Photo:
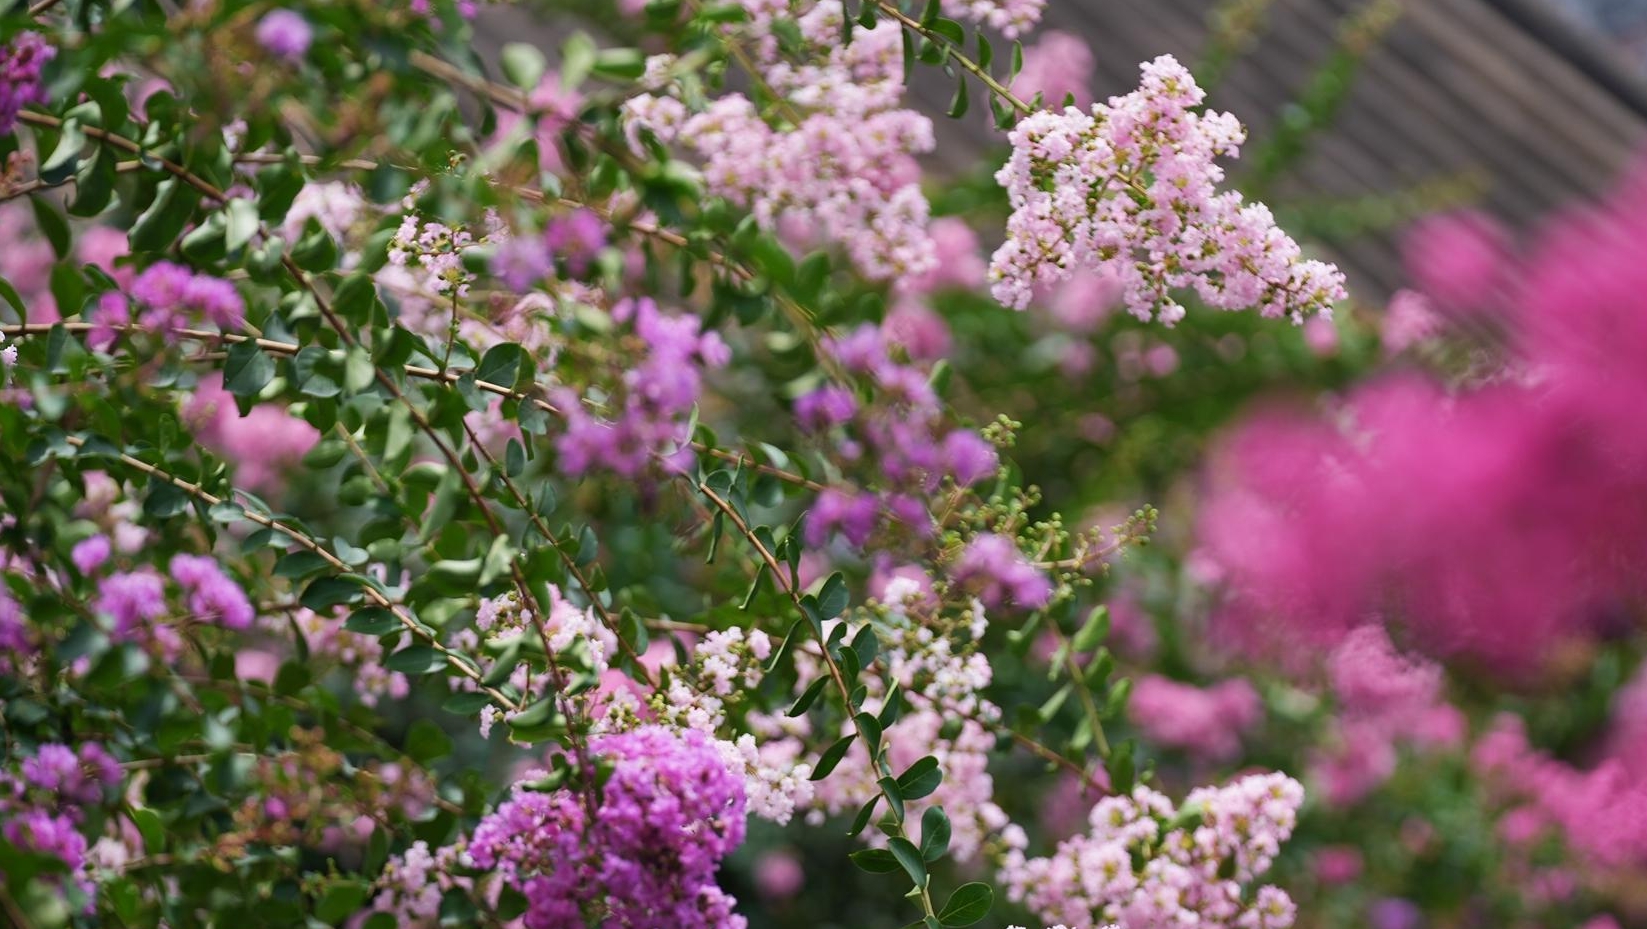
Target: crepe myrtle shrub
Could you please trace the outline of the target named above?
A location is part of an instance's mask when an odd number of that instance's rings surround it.
[[[1302,791],[1281,772],[1207,786],[1179,803],[1146,784],[1131,741],[1110,738],[1131,688],[1104,649],[1109,621],[1091,582],[1152,532],[1152,508],[1090,530],[1072,531],[1010,463],[1014,436],[1034,423],[963,418],[944,398],[963,375],[885,314],[887,305],[922,308],[984,259],[962,218],[933,219],[917,157],[933,148],[932,119],[904,99],[912,67],[941,67],[957,81],[948,117],[992,119],[1014,151],[1001,174],[1013,211],[989,275],[1007,305],[1075,272],[1117,274],[1136,313],[1176,322],[1184,299],[1276,316],[1326,313],[1343,292],[1336,270],[1306,260],[1262,207],[1218,186],[1242,138],[1234,117],[1205,111],[1193,77],[1169,57],[1145,65],[1138,89],[1083,111],[1010,91],[1039,1],[659,3],[575,11],[615,27],[602,45],[549,14],[556,49],[509,43],[490,60],[470,49],[476,3],[0,1],[0,335],[0,912],[15,926],[742,926],[762,902],[730,892],[725,864],[751,838],[803,846],[826,833],[875,888],[873,925],[947,927],[979,923],[1199,919],[1204,925],[1285,927],[1294,909],[1281,888],[1258,885],[1293,825]],[[1030,845],[992,774],[1002,762],[1056,768],[1105,801],[1079,846]],[[1035,706],[1002,706],[994,678],[1020,679],[1033,641],[1057,651]],[[1072,891],[1054,863],[1089,846],[1106,861],[1106,885]]]

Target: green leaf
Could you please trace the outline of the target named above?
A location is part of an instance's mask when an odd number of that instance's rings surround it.
[[[38,229],[50,243],[59,260],[65,258],[70,254],[71,242],[70,231],[66,221],[46,199],[39,197],[30,197],[29,201],[34,213]],[[62,307],[62,312],[67,312],[70,307]]]
[[[639,48],[603,48],[596,53],[591,71],[597,76],[610,80],[621,81],[632,81],[640,77],[645,71],[645,56]]]
[[[177,178],[169,178],[158,185],[155,199],[133,224],[128,235],[131,251],[137,254],[163,251],[171,246],[188,223],[200,198],[199,191],[182,184]]]
[[[8,281],[0,276],[0,297],[12,306],[13,310],[17,313],[20,320],[26,322],[28,318],[27,307],[15,287]]]
[[[837,571],[826,580],[818,596],[818,608],[821,618],[825,620],[839,616],[846,609],[850,602],[849,595],[842,574]]]
[[[1132,791],[1135,781],[1136,771],[1134,759],[1134,743],[1129,739],[1114,748],[1107,765],[1107,771],[1110,777],[1111,787],[1115,795],[1126,795]]]
[[[129,816],[138,829],[142,839],[145,853],[151,855],[162,853],[165,848],[166,832],[160,815],[154,810],[139,806],[132,806],[129,812]]]
[[[513,388],[517,380],[525,354],[521,346],[511,343],[502,343],[492,347],[486,352],[476,370],[475,379],[507,388]]]
[[[314,220],[310,220],[308,232],[292,247],[291,259],[303,270],[317,273],[331,270],[336,266],[339,256],[339,251],[333,238]]]
[[[382,636],[405,628],[404,623],[390,610],[375,606],[369,606],[356,611],[347,618],[344,626],[345,630],[359,634],[371,636]]]
[[[323,612],[337,605],[351,602],[360,596],[362,591],[358,583],[339,577],[322,577],[310,583],[300,598],[301,605],[317,612]]]
[[[969,105],[967,77],[963,73],[957,76],[956,90],[948,109],[947,114],[950,118],[959,118],[965,115]]]
[[[389,656],[384,663],[386,669],[412,675],[419,675],[435,673],[446,668],[448,663],[444,655],[429,645],[411,645]]]
[[[349,275],[337,286],[332,295],[332,308],[340,316],[358,325],[365,326],[370,324],[377,298],[375,287],[369,275],[357,272]]]
[[[239,397],[253,397],[260,393],[272,380],[276,372],[275,362],[251,340],[231,345],[226,354],[223,373],[223,387],[233,395]]]
[[[1107,639],[1110,628],[1110,617],[1106,606],[1100,605],[1092,610],[1084,624],[1071,641],[1071,649],[1076,653],[1084,653],[1092,651]]]
[[[1116,717],[1124,710],[1129,699],[1132,689],[1132,681],[1128,678],[1122,678],[1114,683],[1111,687],[1106,698],[1103,716],[1107,719]]]
[[[849,854],[850,860],[860,869],[870,873],[889,873],[897,870],[900,866],[896,858],[886,849],[871,848],[855,851]]]
[[[946,39],[958,48],[964,45],[965,39],[965,31],[963,26],[955,20],[940,18],[930,24],[931,30]]]
[[[938,806],[927,807],[923,813],[921,821],[921,851],[923,859],[930,862],[940,859],[948,850],[952,831],[951,824],[944,810]]]
[[[270,222],[280,222],[286,215],[305,182],[303,176],[294,167],[282,164],[266,167],[257,174],[256,185],[259,193],[258,204],[260,218]]]
[[[575,88],[588,76],[595,63],[597,48],[588,35],[581,32],[572,35],[563,45],[561,64],[562,87]]]
[[[77,118],[64,120],[61,127],[61,138],[51,154],[42,161],[38,172],[40,179],[50,186],[62,183],[75,174],[79,166],[80,156],[86,144],[86,138]]]
[[[787,713],[788,717],[798,717],[804,714],[816,700],[829,681],[828,675],[821,675],[812,682],[794,703]]]
[[[237,198],[229,201],[224,209],[225,225],[225,245],[228,251],[233,252],[237,251],[250,241],[258,230],[260,223],[257,206],[252,201],[242,198]]]
[[[828,747],[820,757],[810,776],[810,780],[816,781],[824,779],[833,771],[845,754],[856,737],[855,732],[840,739]]]
[[[585,524],[578,533],[578,546],[573,562],[580,567],[586,566],[593,561],[598,553],[598,542],[593,529]]]
[[[442,711],[467,716],[477,713],[493,702],[489,694],[474,692],[459,692],[453,694],[445,699],[442,704]]]
[[[451,753],[454,741],[438,726],[428,719],[419,719],[413,723],[408,732],[405,748],[406,754],[418,762],[425,763],[443,757]]]
[[[851,647],[857,658],[860,668],[868,668],[873,662],[878,652],[878,640],[874,631],[870,626],[864,625],[860,630],[851,643]]]
[[[68,209],[69,214],[84,217],[96,216],[107,208],[112,199],[117,175],[115,159],[108,149],[100,147],[91,159],[83,162],[76,176],[76,194]]]
[[[855,815],[848,832],[848,837],[855,837],[862,832],[867,825],[882,797],[878,792],[866,802]]]
[[[888,776],[883,776],[876,781],[882,795],[888,802],[895,820],[899,822],[903,821],[906,815],[904,798],[896,780]]]
[[[347,880],[330,884],[325,890],[315,908],[315,917],[325,922],[334,925],[355,914],[370,895],[371,887],[367,882],[358,880]]]
[[[512,42],[504,45],[500,58],[501,67],[505,76],[517,87],[526,91],[531,91],[537,88],[548,66],[544,54],[536,47],[526,43]]]
[[[925,887],[928,881],[928,875],[925,862],[919,851],[908,839],[901,836],[894,836],[888,840],[888,849],[917,887]]]
[[[944,927],[960,927],[969,926],[978,922],[988,915],[993,905],[993,890],[989,885],[979,882],[971,882],[963,885],[955,890],[938,915],[941,923]]]
[[[911,800],[920,799],[931,794],[942,783],[942,773],[936,758],[930,754],[910,765],[898,778],[898,782],[906,798]]]

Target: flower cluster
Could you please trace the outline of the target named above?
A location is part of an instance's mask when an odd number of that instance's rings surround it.
[[[598,806],[587,807],[569,789],[543,793],[518,785],[510,798],[478,823],[465,851],[475,866],[495,873],[527,898],[526,929],[553,929],[590,922],[629,929],[664,925],[708,929],[738,929],[745,921],[731,911],[733,901],[714,882],[719,860],[742,843],[745,827],[743,781],[727,771],[710,739],[695,730],[677,734],[660,727],[645,727],[626,734],[600,736],[590,741],[589,750],[611,772],[604,778]]]
[[[1033,29],[1040,20],[1047,0],[945,0],[944,11],[950,15],[996,30],[1009,39],[1015,39]]]
[[[44,65],[56,55],[56,49],[46,43],[45,39],[35,32],[22,32],[0,48],[0,137],[13,132],[19,114],[24,107],[48,102],[41,80],[41,71]]]
[[[643,94],[625,105],[633,130],[648,129],[662,140],[683,142],[704,161],[703,176],[710,191],[748,208],[763,225],[806,242],[812,235],[845,248],[858,270],[871,279],[890,280],[923,273],[934,264],[934,247],[926,232],[929,206],[919,187],[914,157],[933,148],[932,124],[926,116],[897,106],[903,89],[901,29],[887,20],[870,30],[857,29],[851,44],[839,43],[845,11],[839,0],[822,0],[796,11],[788,4],[748,3],[747,35],[756,51],[758,77],[784,99],[782,124],[769,123],[752,99],[736,92],[716,99],[701,113],[689,114],[680,99]],[[793,58],[782,54],[774,22],[793,15],[804,46]]]
[[[242,416],[230,394],[222,388],[222,376],[214,374],[202,379],[184,406],[184,419],[195,425],[196,434],[202,443],[235,464],[237,485],[262,493],[278,491],[286,485],[286,477],[321,438],[315,427],[277,404],[258,404]]]
[[[1185,314],[1172,292],[1190,288],[1209,306],[1229,310],[1257,307],[1264,316],[1288,315],[1300,322],[1307,312],[1326,311],[1344,296],[1343,278],[1333,266],[1302,258],[1299,246],[1276,226],[1267,206],[1245,203],[1239,192],[1217,190],[1225,174],[1215,159],[1236,154],[1245,132],[1230,114],[1197,111],[1205,96],[1189,72],[1169,55],[1145,64],[1139,90],[1094,106],[1089,114],[1074,108],[1028,115],[1011,133],[1012,157],[996,176],[1013,206],[1005,243],[996,252],[991,265],[992,292],[1004,305],[1025,308],[1036,286],[1053,283],[1082,268],[1106,270],[1119,277],[1128,309],[1141,318],[1174,323]]]
[[[1248,897],[1248,887],[1268,870],[1281,845],[1291,835],[1304,794],[1300,784],[1281,774],[1249,776],[1222,788],[1204,788],[1191,792],[1179,810],[1163,795],[1146,787],[1100,801],[1089,814],[1090,832],[1065,840],[1049,858],[1026,858],[1021,850],[1010,851],[1000,873],[1011,897],[1045,919],[1082,927],[1113,922],[1130,927],[1161,927],[1185,925],[1247,929],[1285,929],[1293,923],[1295,908],[1286,893],[1272,886],[1261,887]]]
[[[381,639],[346,631],[342,615],[325,615],[306,608],[293,607],[287,615],[272,613],[261,618],[259,626],[273,634],[294,633],[301,636],[311,662],[330,663],[348,672],[349,685],[364,706],[375,707],[381,699],[402,700],[410,694],[410,682],[404,674],[383,667],[384,649]],[[241,678],[258,677],[269,683],[274,683],[274,661],[272,656],[263,663],[237,661],[237,673]],[[239,657],[246,658],[249,654],[243,651]]]
[[[301,15],[289,9],[275,9],[266,14],[259,20],[255,35],[259,45],[272,55],[290,63],[301,61],[313,42],[313,29]]]
[[[715,332],[701,332],[701,321],[695,316],[665,316],[650,298],[620,300],[612,309],[613,320],[630,326],[645,353],[622,374],[622,394],[612,398],[613,419],[598,418],[572,390],[558,389],[553,395],[566,420],[565,431],[555,439],[560,468],[569,474],[579,475],[603,469],[631,479],[648,470],[656,457],[668,468],[683,469],[693,460],[687,432],[690,413],[701,392],[704,370],[722,367],[730,360],[730,350]]]
[[[1210,465],[1213,492],[1200,517],[1200,539],[1228,594],[1222,614],[1229,628],[1254,645],[1301,633],[1330,647],[1373,614],[1410,631],[1413,644],[1433,654],[1481,659],[1503,674],[1529,674],[1543,665],[1558,645],[1605,635],[1619,606],[1642,593],[1647,569],[1647,513],[1617,503],[1647,493],[1647,447],[1639,421],[1647,386],[1639,360],[1647,350],[1647,272],[1635,247],[1647,226],[1639,209],[1647,194],[1640,182],[1625,186],[1610,208],[1574,216],[1525,257],[1514,301],[1503,308],[1514,354],[1485,383],[1459,388],[1405,372],[1362,385],[1343,398],[1330,418],[1277,409],[1255,416],[1226,438]],[[1476,251],[1457,258],[1475,271]]]
[[[1257,692],[1248,681],[1238,678],[1224,681],[1205,689],[1154,674],[1137,677],[1127,708],[1129,716],[1146,739],[1158,745],[1182,750],[1197,758],[1215,762],[1231,760],[1240,754],[1243,736],[1261,719],[1263,707]]]
[[[465,251],[490,240],[501,229],[494,221],[486,236],[478,238],[468,229],[430,220],[424,220],[414,213],[407,213],[389,242],[387,255],[391,265],[408,271],[416,288],[427,294],[465,298],[475,277],[464,267],[463,255]]]
[[[759,739],[751,732],[736,732],[729,715],[761,681],[765,671],[763,664],[772,654],[772,641],[765,632],[734,627],[709,632],[694,647],[687,665],[666,670],[664,682],[651,696],[643,711],[658,723],[711,736],[728,769],[744,776],[748,812],[781,825],[789,822],[795,810],[813,801],[811,766],[802,760],[805,747],[797,740]]]
[[[209,556],[179,554],[173,556],[169,565],[172,578],[180,585],[187,597],[188,610],[197,618],[210,621],[229,629],[244,630],[250,627],[255,616],[253,608],[242,589],[224,573],[216,559]]]
[[[952,579],[962,587],[974,591],[985,606],[992,608],[1010,605],[1023,609],[1035,609],[1045,606],[1052,596],[1053,586],[1049,578],[1023,554],[1014,540],[998,533],[985,533],[972,539],[950,570]]]
[[[995,798],[995,783],[988,767],[1002,710],[982,695],[993,679],[993,668],[979,647],[989,625],[982,606],[974,600],[970,609],[954,617],[937,617],[930,581],[911,572],[893,575],[884,586],[875,627],[890,682],[897,686],[904,707],[896,722],[886,728],[887,760],[894,770],[904,771],[928,754],[936,761],[943,778],[930,797],[908,803],[911,822],[930,804],[946,809],[952,826],[949,852],[957,861],[972,861],[1010,821]],[[837,771],[819,784],[810,823],[820,823],[825,812],[833,815],[851,812],[878,795],[877,773],[860,741],[853,743]],[[811,720],[752,713],[751,728],[776,744],[813,734]],[[796,661],[801,672],[797,691],[825,673],[815,645],[807,647]],[[878,682],[863,702],[863,709],[873,714],[883,710],[890,695]],[[848,642],[861,633],[861,627],[842,629]],[[824,731],[823,736],[838,737],[852,730],[847,722],[839,732]],[[826,626],[826,636],[834,634],[838,621]]]
[[[151,567],[141,566],[131,570],[116,571],[96,577],[97,593],[92,605],[111,620],[115,639],[153,644],[168,660],[180,654],[183,644],[179,631],[170,624],[158,622],[168,614],[169,606],[165,578]],[[257,613],[241,587],[225,573],[214,557],[179,553],[171,558],[169,572],[184,598],[184,607],[190,620],[209,623],[229,630],[240,631],[250,628]],[[111,547],[106,537],[96,536],[77,544],[73,554],[77,567],[87,574],[96,572],[110,559]]]
[[[1329,686],[1339,705],[1339,714],[1328,743],[1313,752],[1311,775],[1325,801],[1339,806],[1359,800],[1395,773],[1398,762],[1398,748],[1404,745],[1422,749],[1454,748],[1463,743],[1466,723],[1461,713],[1442,699],[1440,667],[1422,660],[1410,661],[1397,654],[1383,627],[1371,623],[1352,632],[1330,655],[1327,664]]]
[[[231,282],[208,274],[197,273],[184,266],[168,261],[160,261],[138,274],[130,287],[130,297],[146,308],[135,317],[136,324],[152,332],[161,333],[187,327],[196,320],[203,319],[226,331],[240,328],[244,323],[246,306],[244,300]],[[125,295],[111,290],[99,301],[95,322],[109,333],[98,341],[112,341],[114,329],[132,324],[134,320],[131,308]]]
[[[555,270],[557,262],[572,276],[580,277],[587,273],[592,262],[606,246],[606,223],[592,210],[581,208],[550,219],[539,236],[515,236],[503,239],[494,254],[492,268],[505,285],[518,292],[524,292],[539,280]]]
[[[1531,851],[1538,839],[1553,833],[1587,860],[1605,868],[1647,864],[1647,779],[1633,773],[1620,759],[1610,758],[1594,769],[1582,770],[1532,748],[1520,718],[1506,714],[1474,746],[1471,757],[1473,768],[1493,787],[1508,811],[1500,828],[1505,840]]]
[[[83,872],[87,862],[88,841],[82,831],[86,818],[85,809],[102,804],[106,792],[122,783],[121,769],[113,757],[97,742],[84,741],[75,749],[56,743],[40,744],[30,755],[23,757],[16,772],[0,772],[0,836],[16,850],[61,860],[81,891],[90,895],[94,888]]]
[[[798,398],[793,413],[804,429],[831,441],[833,451],[842,461],[869,463],[882,486],[873,490],[838,487],[823,491],[807,516],[806,533],[810,544],[822,544],[837,532],[855,546],[866,542],[885,516],[921,537],[931,534],[931,517],[921,497],[937,489],[947,477],[959,487],[968,487],[994,474],[1000,462],[994,447],[975,431],[945,427],[941,406],[926,373],[915,365],[895,360],[885,328],[866,324],[838,337],[826,338],[823,348],[848,374],[860,376],[875,386],[876,403],[861,406],[853,392],[838,384],[826,384]]]

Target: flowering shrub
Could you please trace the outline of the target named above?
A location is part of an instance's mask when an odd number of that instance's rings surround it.
[[[1426,227],[1416,291],[1392,304],[1382,341],[1344,305],[1345,282],[1225,179],[1245,133],[1171,57],[1143,64],[1140,87],[1093,105],[1089,51],[1065,34],[1022,48],[1043,12],[1039,0],[563,4],[546,21],[588,17],[607,37],[560,33],[554,56],[516,41],[488,60],[472,49],[476,17],[530,14],[468,2],[139,4],[45,0],[0,5],[0,850],[0,914],[17,926],[676,927],[1057,925],[1075,927],[1414,925],[1397,865],[1439,856],[1439,828],[1476,844],[1456,868],[1509,888],[1480,900],[1435,891],[1423,904],[1526,921],[1601,914],[1646,866],[1641,674],[1629,670],[1642,543],[1641,493],[1639,268],[1614,232],[1643,215],[1631,207],[1565,225],[1518,292],[1495,259],[1514,247],[1478,218]],[[1492,369],[1461,386],[1416,373],[1347,392],[1358,426],[1279,412],[1239,425],[1217,445],[1198,512],[1172,510],[1207,434],[1267,382],[1333,386],[1460,339],[1456,324],[1503,300],[1520,300]],[[904,93],[922,66],[958,81],[947,119],[992,118],[1006,159],[990,184],[925,176],[936,126]],[[1585,677],[1606,748],[1585,759],[1523,704],[1546,673]]]

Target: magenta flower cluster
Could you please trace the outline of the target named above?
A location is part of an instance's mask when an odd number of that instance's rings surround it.
[[[307,52],[313,40],[313,29],[300,13],[287,9],[275,9],[264,15],[259,22],[255,33],[258,43],[271,54],[288,62],[299,62]]]
[[[1239,192],[1218,190],[1225,174],[1215,159],[1236,155],[1245,131],[1228,113],[1198,112],[1205,95],[1188,71],[1169,55],[1145,64],[1140,89],[1083,112],[1075,108],[1026,116],[1011,133],[1012,156],[996,176],[1012,204],[1005,243],[994,254],[990,274],[994,296],[1007,306],[1024,309],[1038,286],[1055,283],[1082,269],[1110,272],[1120,281],[1127,309],[1142,319],[1155,317],[1170,325],[1185,315],[1173,293],[1192,289],[1208,306],[1229,310],[1257,307],[1263,316],[1289,316],[1300,322],[1306,313],[1325,312],[1345,296],[1342,276],[1333,266],[1301,257],[1300,247],[1277,226],[1267,206],[1245,203]]]
[[[1510,844],[1533,854],[1539,841],[1553,834],[1587,861],[1604,868],[1647,865],[1647,777],[1631,771],[1623,760],[1611,757],[1592,770],[1579,769],[1532,747],[1520,718],[1505,713],[1475,745],[1471,755],[1472,767],[1490,786],[1508,812],[1499,831]]]
[[[1022,609],[1037,609],[1047,605],[1053,592],[1052,580],[1023,554],[1013,539],[997,533],[984,533],[972,539],[949,570],[953,581],[976,596],[987,607],[992,609],[1009,605]]]
[[[9,135],[15,127],[19,113],[27,106],[46,103],[48,99],[41,81],[41,72],[44,65],[55,56],[56,52],[40,35],[32,32],[22,32],[0,48],[0,136]]]
[[[121,784],[121,770],[115,759],[97,742],[81,742],[77,750],[57,743],[40,744],[31,755],[24,757],[15,773],[0,772],[0,834],[15,849],[56,858],[64,863],[82,891],[92,893],[92,883],[81,873],[86,864],[87,840],[80,830],[85,820],[85,808],[101,804],[107,791]]]
[[[948,478],[966,488],[994,474],[999,463],[995,448],[975,431],[946,427],[942,407],[926,373],[917,366],[894,359],[885,328],[866,323],[842,336],[825,338],[822,348],[847,374],[861,376],[875,385],[875,403],[861,406],[852,390],[839,384],[826,384],[797,399],[793,411],[801,427],[831,441],[834,454],[844,462],[872,463],[884,486],[876,490],[835,487],[821,492],[804,526],[809,545],[821,545],[837,532],[854,545],[864,545],[885,515],[921,536],[931,533],[931,518],[924,499]]]
[[[701,393],[705,369],[723,367],[730,359],[730,349],[715,332],[702,332],[700,319],[694,316],[666,316],[650,298],[620,300],[611,310],[615,322],[629,325],[645,347],[644,355],[623,372],[621,393],[608,399],[616,416],[610,419],[596,416],[572,390],[562,388],[553,394],[566,419],[565,430],[556,440],[560,468],[575,476],[603,469],[631,479],[648,470],[654,458],[661,458],[666,467],[683,470],[692,459],[687,430],[690,414]]]
[[[586,274],[593,260],[606,245],[606,223],[591,209],[577,209],[548,221],[541,235],[512,236],[499,243],[491,262],[492,271],[512,290],[522,294],[554,271],[558,259],[574,278]]]
[[[746,823],[743,777],[729,772],[712,740],[698,731],[672,732],[658,725],[590,740],[589,751],[611,769],[591,810],[571,791],[537,792],[518,785],[510,799],[477,825],[467,849],[475,866],[496,872],[529,900],[523,923],[529,929],[576,929],[590,924],[629,929],[669,926],[684,929],[741,929],[745,920],[732,912],[733,901],[714,882],[721,859],[743,842]]]
[[[151,567],[146,566],[127,571],[116,571],[97,578],[97,592],[92,605],[111,620],[114,639],[155,644],[166,656],[175,656],[184,645],[176,629],[160,621],[170,612],[165,578]],[[184,599],[184,607],[190,619],[237,631],[250,629],[257,612],[240,585],[227,575],[214,557],[201,555],[175,554],[169,564],[170,575]],[[92,574],[109,561],[109,543],[100,535],[77,544],[71,556],[84,573]]]
[[[187,598],[188,609],[196,617],[236,631],[250,628],[256,613],[241,587],[225,574],[216,559],[209,556],[178,554],[171,559],[169,567],[172,577],[182,588]]]
[[[1231,761],[1240,754],[1243,736],[1262,719],[1263,705],[1257,692],[1247,680],[1235,678],[1202,688],[1155,674],[1145,674],[1135,679],[1133,691],[1127,707],[1128,715],[1146,739],[1157,745],[1181,750],[1195,758],[1211,762]]]
[[[1410,630],[1412,642],[1433,654],[1483,659],[1501,673],[1531,673],[1562,643],[1610,635],[1620,606],[1647,593],[1647,510],[1618,503],[1647,497],[1647,435],[1640,426],[1647,399],[1647,272],[1638,247],[1647,231],[1647,183],[1626,184],[1608,207],[1569,217],[1513,267],[1482,269],[1481,248],[1456,249],[1475,277],[1509,279],[1516,298],[1501,305],[1498,320],[1509,329],[1513,354],[1486,385],[1459,390],[1415,375],[1392,376],[1353,391],[1330,419],[1279,410],[1255,417],[1228,438],[1210,466],[1212,493],[1200,520],[1200,540],[1229,593],[1222,615],[1229,630],[1255,645],[1301,634],[1329,646],[1374,614]]]
[[[1467,733],[1464,715],[1443,699],[1441,668],[1430,662],[1399,655],[1382,626],[1370,623],[1355,630],[1334,649],[1327,662],[1328,684],[1339,708],[1325,742],[1311,753],[1311,777],[1325,803],[1341,805],[1357,802],[1397,773],[1401,748],[1431,751],[1461,747]]]
[[[185,266],[163,260],[146,269],[131,282],[130,297],[146,308],[136,318],[136,323],[147,330],[159,333],[187,327],[195,321],[203,319],[226,331],[240,328],[245,321],[245,301],[231,282],[211,275],[195,273]],[[113,340],[114,330],[133,323],[132,309],[124,295],[111,291],[99,301],[95,321],[103,330],[96,342],[106,344]]]
[[[203,378],[184,407],[184,414],[201,443],[235,464],[235,481],[237,486],[260,493],[278,492],[285,486],[287,477],[321,438],[313,425],[276,403],[259,403],[242,416],[229,392],[223,389],[221,375],[213,374]]]

